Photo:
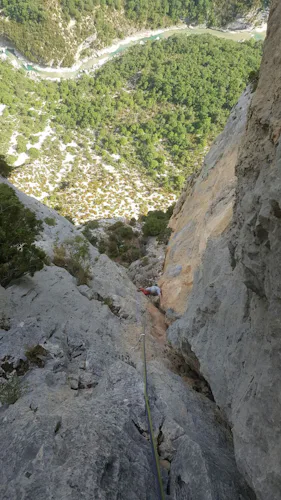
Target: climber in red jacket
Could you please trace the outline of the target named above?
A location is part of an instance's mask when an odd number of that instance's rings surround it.
[[[141,291],[145,294],[144,295],[161,296],[161,291],[160,287],[156,284],[150,287],[144,288],[139,288],[139,291]]]

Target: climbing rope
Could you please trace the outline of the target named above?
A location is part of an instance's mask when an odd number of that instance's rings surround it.
[[[144,392],[145,402],[148,424],[149,433],[153,459],[154,471],[155,476],[158,495],[159,500],[165,500],[165,496],[163,486],[161,474],[158,454],[157,447],[153,431],[153,427],[150,408],[148,395],[147,390],[148,383],[147,368],[146,356],[145,341],[146,336],[145,334],[146,326],[144,321],[143,329],[143,333],[140,338],[142,339],[143,362],[144,368]]]

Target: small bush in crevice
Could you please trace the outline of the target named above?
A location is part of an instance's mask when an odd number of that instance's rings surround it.
[[[39,344],[29,348],[25,351],[25,355],[29,362],[36,365],[41,368],[45,367],[45,363],[44,358],[47,356],[48,352]]]
[[[114,315],[118,316],[119,310],[120,312],[120,307],[114,305],[113,300],[109,297],[107,297],[103,299],[103,303],[108,306],[111,311]]]
[[[140,248],[136,247],[130,247],[126,252],[126,253],[121,256],[122,261],[124,261],[130,264],[135,261],[139,259],[141,256],[142,255],[141,252]]]
[[[3,383],[0,383],[0,402],[3,404],[9,404],[9,405],[13,404],[20,398],[21,394],[20,382],[18,377],[17,374],[13,374],[7,381],[3,381]]]
[[[5,184],[0,184],[0,284],[5,287],[14,279],[16,279],[26,274],[30,274],[33,276],[35,272],[43,268],[46,256],[44,252],[35,246],[36,237],[42,229],[42,222],[36,219],[35,214],[21,203],[12,188]]]
[[[107,249],[106,241],[105,240],[101,240],[99,243],[98,248],[99,253],[102,254],[106,253]]]
[[[148,257],[146,256],[142,258],[141,261],[142,266],[144,267],[150,264],[148,263],[150,262]]]
[[[86,225],[86,227],[82,230],[83,234],[93,246],[97,246],[98,240],[96,236],[92,235],[90,228]]]
[[[171,237],[172,232],[171,228],[166,227],[166,229],[158,235],[157,240],[160,243],[162,243],[166,245],[169,243],[170,235]]]
[[[2,313],[2,315],[0,317],[0,329],[4,330],[5,331],[9,331],[10,329],[10,319],[6,317],[4,313]]]
[[[141,257],[143,255],[138,232],[134,232],[131,226],[125,224],[121,221],[117,221],[116,223],[111,225],[107,230],[107,237],[102,238],[99,242],[98,249],[100,253],[106,253],[110,258],[119,262],[125,267]]]
[[[122,227],[124,227],[124,223],[121,221],[117,221],[117,222],[113,224],[108,227],[108,231],[115,231]]]
[[[259,82],[259,78],[260,70],[258,69],[254,71],[252,71],[250,72],[249,77],[249,82],[252,87],[252,92],[255,92],[257,88]]]
[[[78,236],[72,240],[66,240],[62,245],[54,247],[54,255],[53,262],[56,266],[61,267],[67,270],[72,276],[76,277],[77,281],[77,285],[88,285],[92,277],[90,273],[89,258],[89,250],[88,243],[82,236]]]
[[[85,224],[85,227],[92,230],[100,228],[99,227],[99,222],[97,220],[93,220],[88,222]]]
[[[46,217],[44,220],[45,223],[50,226],[54,226],[56,225],[56,221],[55,218]]]
[[[111,298],[109,297],[107,297],[103,299],[104,304],[108,306],[111,310],[113,307],[113,302]]]

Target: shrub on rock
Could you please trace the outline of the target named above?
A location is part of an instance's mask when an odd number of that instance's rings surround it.
[[[21,203],[17,197],[14,190],[6,184],[0,184],[0,284],[5,287],[14,279],[18,278],[25,274],[29,274],[34,275],[34,273],[42,268],[44,264],[45,254],[42,250],[36,247],[34,243],[37,235],[39,234],[42,228],[42,222],[37,220],[35,214]]]

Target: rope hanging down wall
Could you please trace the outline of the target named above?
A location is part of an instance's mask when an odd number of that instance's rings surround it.
[[[143,357],[144,371],[144,392],[146,411],[147,416],[151,447],[152,451],[154,471],[155,477],[158,496],[159,500],[165,500],[165,496],[163,486],[161,474],[159,460],[156,443],[153,431],[153,427],[150,408],[148,395],[147,390],[148,383],[147,368],[146,356],[145,341],[146,336],[145,333],[145,322],[143,327],[142,344]]]

